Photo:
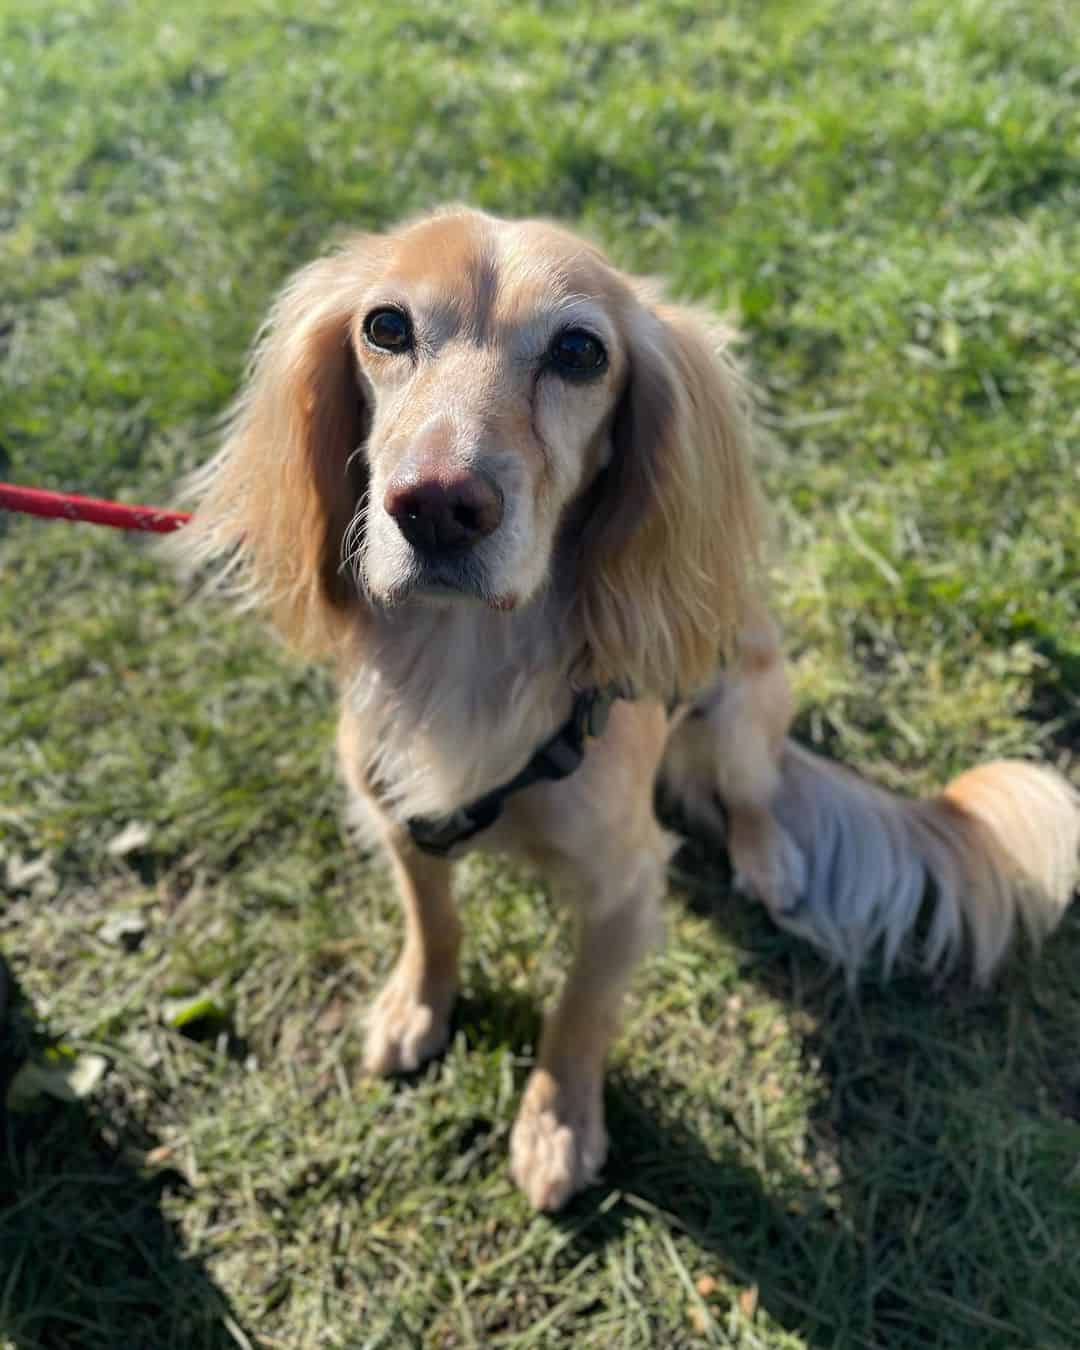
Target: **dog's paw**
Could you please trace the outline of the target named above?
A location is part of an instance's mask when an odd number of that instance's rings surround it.
[[[607,1149],[599,1084],[579,1087],[560,1085],[542,1068],[532,1074],[510,1137],[511,1177],[537,1210],[552,1211],[560,1209],[573,1195],[594,1181],[605,1161]]]
[[[806,859],[801,849],[785,828],[777,827],[773,844],[764,855],[757,853],[752,856],[738,859],[733,884],[738,891],[762,903],[776,917],[793,914],[799,908],[806,894],[809,879]]]
[[[366,1072],[383,1076],[412,1072],[443,1049],[448,1041],[450,1014],[455,991],[452,987],[434,994],[417,990],[415,982],[396,970],[379,994],[368,1014],[364,1061]]]

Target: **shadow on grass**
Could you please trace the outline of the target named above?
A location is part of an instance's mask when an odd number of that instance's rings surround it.
[[[0,1169],[0,1342],[17,1350],[230,1350],[249,1344],[225,1298],[199,1262],[183,1255],[183,1240],[161,1210],[167,1190],[187,1184],[175,1171],[140,1168],[139,1162],[157,1143],[120,1109],[107,1111],[78,1102],[59,1102],[44,1098],[30,1112],[3,1112]],[[0,1012],[0,1102],[5,1101],[12,1075],[41,1038],[32,1012],[0,957],[0,975],[7,986],[7,1016]]]
[[[1034,637],[1034,646],[1046,663],[1034,672],[1028,717],[1041,727],[1049,727],[1049,744],[1080,762],[1080,655],[1048,635],[1041,634]]]
[[[575,1230],[575,1245],[584,1252],[602,1248],[621,1237],[625,1225],[643,1212],[675,1233],[682,1233],[715,1258],[717,1268],[790,1331],[799,1332],[811,1346],[868,1346],[878,1344],[853,1330],[862,1294],[858,1248],[845,1213],[829,1211],[822,1198],[810,1192],[788,1202],[763,1186],[760,1177],[740,1162],[733,1147],[730,1152],[710,1150],[684,1122],[665,1118],[657,1104],[674,1085],[659,1079],[647,1082],[615,1079],[608,1087],[606,1101],[612,1151],[605,1171],[606,1193],[591,1191],[582,1196],[562,1219]],[[688,1284],[701,1272],[687,1271],[687,1302],[693,1297]],[[617,1203],[609,1205],[611,1189],[621,1193]]]
[[[625,1071],[609,1074],[604,1092],[610,1151],[602,1182],[586,1190],[550,1220],[572,1238],[573,1262],[621,1241],[628,1224],[644,1216],[675,1234],[684,1234],[716,1259],[717,1268],[746,1288],[788,1329],[800,1331],[813,1346],[868,1346],[876,1344],[848,1332],[846,1307],[858,1282],[858,1251],[843,1214],[832,1211],[804,1185],[790,1205],[765,1189],[759,1176],[738,1159],[738,1124],[729,1116],[723,1130],[733,1140],[729,1149],[710,1149],[687,1123],[672,1118],[664,1103],[679,1095],[679,1085],[658,1075],[629,1074]],[[470,993],[461,997],[454,1013],[454,1029],[465,1033],[471,1052],[509,1046],[523,1053],[538,1044],[541,1023],[536,1003],[529,995],[474,982]],[[520,1088],[528,1071],[522,1066]],[[462,1152],[473,1140],[458,1144]]]
[[[1080,1211],[1076,1164],[1079,1067],[1061,1068],[1080,1026],[1068,973],[1080,952],[1080,924],[1070,921],[1053,957],[1017,957],[995,993],[981,993],[958,985],[936,993],[921,976],[897,977],[887,988],[870,981],[853,1002],[840,980],[798,944],[778,933],[752,905],[731,899],[717,910],[714,897],[729,896],[727,861],[694,844],[679,857],[683,878],[697,876],[689,905],[735,933],[745,957],[743,973],[779,1002],[803,1014],[802,1052],[826,1087],[809,1113],[804,1172],[782,1148],[742,1138],[734,1113],[718,1133],[729,1142],[709,1146],[669,1106],[686,1092],[674,1081],[622,1071],[609,1078],[606,1099],[612,1149],[602,1185],[583,1193],[558,1220],[582,1253],[608,1248],[643,1211],[675,1234],[686,1234],[744,1294],[744,1299],[819,1350],[859,1347],[887,1350],[928,1346],[1068,1348],[1080,1313],[1080,1264],[1074,1239]],[[689,1304],[697,1270],[684,1272]]]

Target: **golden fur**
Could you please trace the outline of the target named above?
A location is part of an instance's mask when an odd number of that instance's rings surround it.
[[[860,968],[878,951],[887,975],[901,953],[919,958],[928,972],[945,972],[968,950],[975,982],[987,983],[1019,927],[1036,945],[1059,921],[1075,888],[1080,840],[1080,797],[1063,778],[1042,765],[998,760],[962,774],[935,797],[919,801],[900,799],[787,739],[793,708],[776,627],[766,612],[750,610],[737,659],[676,716],[665,754],[662,778],[692,823],[725,837],[740,888],[762,902],[778,925],[811,941],[854,982]],[[930,921],[920,949],[914,938],[928,892],[932,894]]]
[[[190,567],[218,561],[221,581],[245,603],[265,606],[292,645],[336,660],[342,689],[339,756],[355,809],[389,853],[406,917],[404,950],[368,1021],[366,1060],[372,1073],[410,1071],[445,1044],[462,932],[450,892],[451,862],[418,852],[404,824],[410,815],[445,815],[512,776],[567,716],[575,687],[617,680],[633,689],[572,777],[521,791],[479,843],[523,855],[541,866],[576,909],[577,951],[560,1000],[549,1016],[511,1140],[512,1174],[535,1206],[554,1209],[594,1177],[604,1158],[602,1068],[630,970],[655,936],[671,840],[652,815],[653,784],[660,771],[698,821],[725,831],[743,881],[776,915],[853,969],[879,940],[890,964],[913,925],[929,877],[940,890],[927,956],[943,962],[970,928],[978,977],[990,974],[1018,913],[1035,935],[1051,926],[1070,892],[1080,819],[1068,785],[1032,765],[998,765],[956,781],[936,803],[900,803],[787,741],[791,704],[774,624],[752,599],[758,530],[744,402],[724,333],[696,312],[661,302],[646,284],[619,272],[591,245],[555,226],[450,209],[381,236],[360,236],[296,274],[271,311],[220,453],[194,478],[197,514],[176,540]],[[442,494],[463,481],[492,507],[492,521],[452,557],[430,556],[410,537],[397,506],[414,484]],[[584,380],[552,367],[553,344],[569,330],[588,333],[606,349],[606,364]],[[387,307],[409,320],[409,347],[398,352],[371,340],[370,316]],[[693,696],[669,726],[665,702]],[[719,655],[735,651],[727,673],[716,675]]]

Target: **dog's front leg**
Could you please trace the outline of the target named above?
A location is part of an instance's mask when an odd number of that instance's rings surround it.
[[[384,1075],[413,1071],[444,1047],[448,1038],[450,1013],[458,986],[458,959],[462,929],[451,893],[451,866],[446,860],[426,855],[414,847],[403,830],[395,829],[384,834],[404,912],[405,941],[396,966],[369,1012],[364,1064],[369,1072]]]
[[[339,761],[358,818],[380,839],[391,864],[405,918],[405,941],[394,970],[369,1011],[364,1061],[367,1072],[384,1075],[413,1071],[444,1048],[448,1037],[450,1012],[458,989],[458,959],[463,929],[451,894],[451,863],[422,852],[413,843],[406,829],[384,810],[365,779],[361,726],[345,705],[337,732]]]
[[[663,890],[663,845],[655,853],[635,853],[617,887],[610,883],[586,900],[579,911],[577,944],[573,963],[559,1002],[545,1020],[537,1065],[529,1079],[511,1136],[511,1171],[516,1182],[536,1209],[559,1210],[571,1196],[594,1180],[608,1152],[603,1109],[603,1076],[606,1053],[617,1030],[620,1000],[636,962],[653,941],[658,928],[658,902]]]

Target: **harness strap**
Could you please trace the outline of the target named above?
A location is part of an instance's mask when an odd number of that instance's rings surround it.
[[[594,687],[579,692],[575,697],[569,718],[552,736],[537,749],[521,771],[508,781],[446,816],[438,817],[413,816],[405,822],[414,843],[423,851],[438,856],[445,856],[456,846],[492,825],[501,814],[506,801],[513,794],[539,781],[556,781],[567,777],[579,768],[584,758],[589,740],[603,734],[611,707],[616,699],[628,696],[620,686],[612,684],[602,689]]]

